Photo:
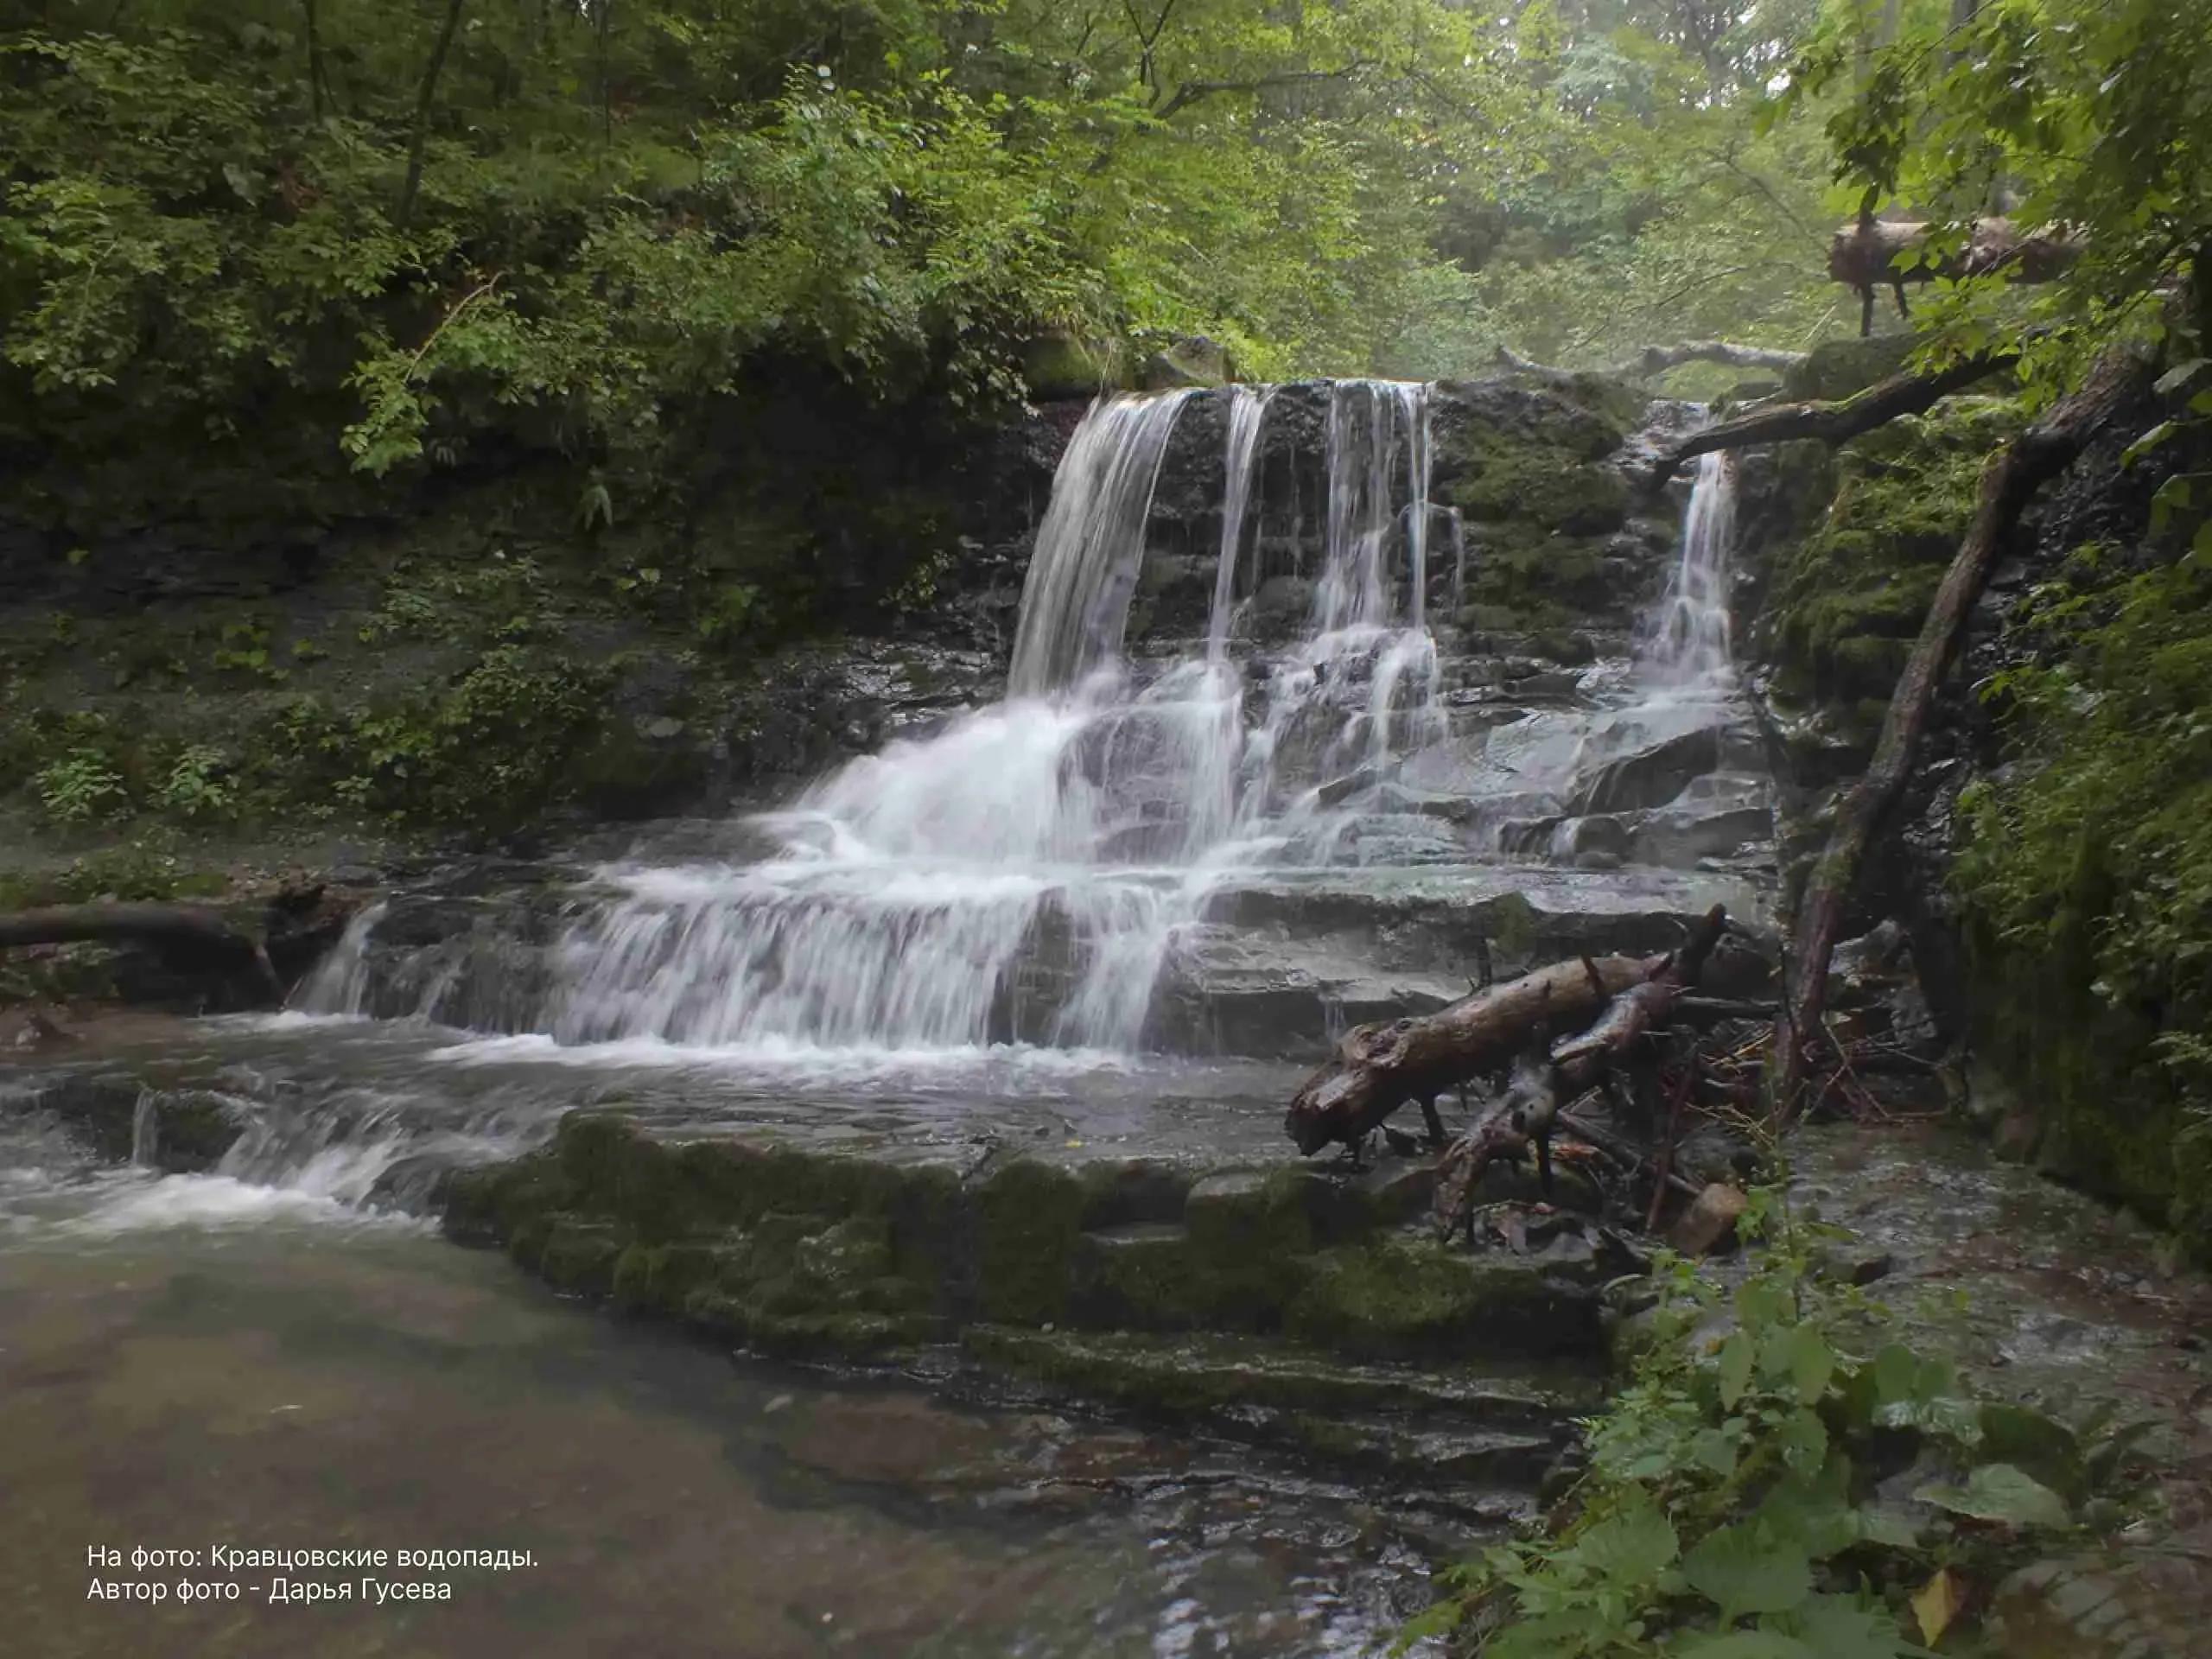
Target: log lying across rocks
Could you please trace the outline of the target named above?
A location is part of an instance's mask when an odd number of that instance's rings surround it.
[[[1463,1224],[1470,1211],[1477,1185],[1491,1162],[1534,1148],[1545,1190],[1550,1187],[1550,1144],[1565,1104],[1594,1087],[1605,1084],[1645,1039],[1667,1027],[1687,992],[1696,984],[1727,923],[1724,908],[1716,905],[1696,925],[1681,949],[1653,960],[1642,979],[1613,995],[1597,1020],[1580,1033],[1555,1041],[1541,1059],[1525,1058],[1516,1068],[1513,1084],[1485,1119],[1447,1148],[1438,1166],[1435,1213],[1446,1235]],[[1594,998],[1599,976],[1592,963],[1582,966]]]
[[[1286,1131],[1308,1156],[1333,1143],[1356,1150],[1367,1135],[1409,1101],[1421,1103],[1433,1141],[1442,1139],[1433,1103],[1440,1095],[1471,1080],[1502,1072],[1538,1043],[1548,1046],[1562,1032],[1580,1032],[1602,1014],[1598,1027],[1611,1030],[1616,1019],[1640,1022],[1618,1034],[1623,1046],[1650,1026],[1657,986],[1669,984],[1664,1007],[1693,981],[1726,926],[1725,913],[1716,906],[1681,950],[1643,959],[1616,956],[1561,962],[1483,988],[1429,1015],[1361,1026],[1344,1034],[1333,1055],[1297,1090],[1285,1117]],[[1579,1039],[1567,1046],[1565,1078],[1602,1071],[1606,1048],[1585,1049]],[[1629,1014],[1616,1014],[1616,999],[1633,991]]]
[[[213,906],[170,903],[98,902],[0,912],[0,947],[90,941],[146,944],[179,960],[206,963],[221,971],[248,970],[273,997],[279,993],[278,979],[262,940],[238,926],[223,910]]]

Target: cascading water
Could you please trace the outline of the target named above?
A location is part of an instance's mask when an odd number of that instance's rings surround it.
[[[1036,696],[1058,690],[1118,654],[1143,544],[1143,533],[1161,462],[1188,390],[1148,397],[1119,394],[1095,405],[1072,438],[1061,461],[1025,585],[1008,683],[1010,696]]]
[[[1336,846],[1317,785],[1352,766],[1373,771],[1443,729],[1439,661],[1425,615],[1431,436],[1427,387],[1362,380],[1332,386],[1326,420],[1327,530],[1306,632],[1267,677],[1263,718],[1247,725],[1245,671],[1228,652],[1270,397],[1263,388],[1229,391],[1220,547],[1205,639],[1171,663],[1124,661],[1122,646],[1162,458],[1191,393],[1108,397],[1093,405],[1064,454],[1024,589],[1007,701],[849,764],[757,822],[781,850],[752,865],[621,866],[602,872],[613,899],[587,907],[552,954],[550,989],[521,1023],[568,1046],[634,1041],[760,1053],[963,1049],[1013,1039],[1086,1049],[1137,1048],[1163,957],[1221,872],[1279,856],[1327,860]],[[360,1012],[365,918],[298,1001],[308,1012]],[[448,1020],[450,976],[424,994],[423,1012]]]
[[[1732,662],[1729,587],[1735,529],[1734,467],[1724,452],[1712,452],[1700,457],[1684,521],[1681,554],[1639,664],[1647,677],[1662,685],[1683,686],[1726,679]]]

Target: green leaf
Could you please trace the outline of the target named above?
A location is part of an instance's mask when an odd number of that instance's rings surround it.
[[[1975,1468],[1963,1488],[1938,1483],[1923,1486],[1913,1494],[1916,1498],[1957,1514],[2016,1527],[2065,1527],[2070,1517],[2064,1500],[2014,1465],[1997,1462]]]
[[[1699,1543],[1684,1560],[1684,1574],[1691,1586],[1721,1607],[1724,1625],[1744,1615],[1788,1611],[1802,1600],[1811,1589],[1810,1562],[1802,1542],[1755,1522],[1742,1522],[1719,1529]]]
[[[1755,1357],[1754,1344],[1749,1333],[1738,1329],[1722,1344],[1718,1360],[1719,1397],[1723,1407],[1732,1408],[1748,1390]]]
[[[1817,1413],[1802,1407],[1785,1420],[1777,1438],[1787,1466],[1803,1474],[1820,1470],[1828,1450],[1828,1437],[1825,1427]]]
[[[1777,1359],[1802,1404],[1813,1405],[1825,1391],[1835,1364],[1834,1353],[1818,1329],[1809,1324],[1799,1324],[1789,1330],[1777,1346]]]
[[[1684,1644],[1667,1649],[1670,1659],[1826,1659],[1826,1656],[1787,1634],[1764,1629],[1693,1636]]]
[[[1728,1426],[1701,1430],[1690,1441],[1688,1455],[1692,1464],[1724,1478],[1733,1473],[1738,1462],[1740,1433],[1730,1431],[1743,1427],[1743,1419],[1731,1418]]]
[[[1815,1594],[1797,1611],[1773,1621],[1802,1640],[1819,1659],[1893,1659],[1912,1649],[1901,1635],[1896,1618],[1878,1603],[1871,1605],[1853,1595]]]
[[[1640,1493],[1629,1506],[1589,1528],[1576,1541],[1573,1552],[1601,1577],[1622,1587],[1634,1588],[1649,1583],[1679,1558],[1679,1537],[1667,1516]]]

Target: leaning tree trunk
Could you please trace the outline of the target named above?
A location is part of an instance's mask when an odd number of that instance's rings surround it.
[[[2040,486],[2069,466],[2116,411],[2148,385],[2150,366],[2133,351],[2115,346],[2098,359],[2082,385],[1991,459],[1981,474],[1974,517],[1929,608],[1917,642],[1900,677],[1869,770],[1845,798],[1801,905],[1775,1039],[1781,1062],[1771,1107],[1784,1120],[1796,1115],[1824,1013],[1828,965],[1865,854],[1910,775],[1935,696],[1991,570],[2021,512]]]
[[[1762,404],[1692,434],[1658,457],[1650,483],[1655,491],[1672,476],[1686,461],[1707,453],[1803,437],[1837,445],[1899,416],[1923,413],[1941,399],[2018,361],[2016,353],[1999,351],[1974,355],[1939,371],[1895,374],[1844,399]]]
[[[451,0],[420,86],[410,145],[407,169],[393,222],[403,230],[410,222],[420,188],[429,124],[436,87],[467,0]]]

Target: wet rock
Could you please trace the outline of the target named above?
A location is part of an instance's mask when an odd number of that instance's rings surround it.
[[[1235,378],[1229,353],[1224,346],[1205,336],[1192,336],[1179,340],[1147,357],[1139,374],[1140,385],[1147,391],[1164,391],[1181,387],[1209,387],[1221,385]]]
[[[130,1076],[61,1074],[12,1098],[10,1108],[47,1116],[96,1158],[111,1164],[130,1163],[136,1158],[165,1173],[190,1173],[214,1168],[245,1130],[248,1118],[238,1103],[211,1090],[193,1089],[151,1089]]]
[[[1683,733],[1607,763],[1576,798],[1573,810],[1583,815],[1665,805],[1678,797],[1693,779],[1716,770],[1721,760],[1720,734],[1707,727]]]
[[[1745,1192],[1732,1185],[1715,1182],[1704,1186],[1688,1211],[1669,1228],[1667,1236],[1669,1246],[1686,1256],[1702,1256],[1732,1241],[1736,1224],[1749,1205]]]

